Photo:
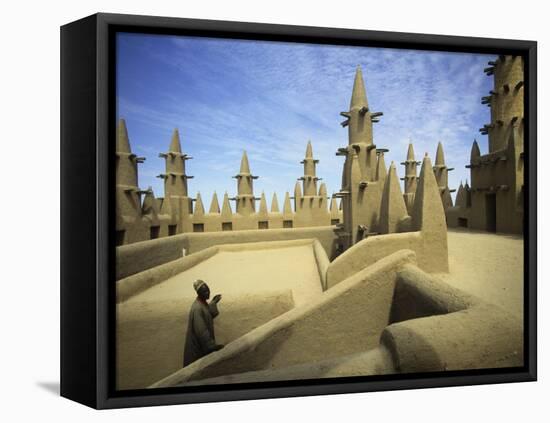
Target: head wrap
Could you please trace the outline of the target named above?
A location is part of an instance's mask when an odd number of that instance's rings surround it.
[[[198,279],[193,282],[193,286],[196,292],[198,292],[201,286],[205,284],[206,283],[202,280]]]

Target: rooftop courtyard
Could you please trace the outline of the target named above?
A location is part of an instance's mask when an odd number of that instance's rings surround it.
[[[317,300],[323,292],[318,259],[312,241],[302,240],[279,243],[243,244],[221,247],[215,253],[187,269],[117,304],[117,379],[119,389],[142,388],[152,384],[181,368],[188,311],[197,294],[193,290],[193,281],[199,278],[205,280],[211,288],[211,296],[221,292],[223,297],[220,307],[220,317],[215,320],[216,339],[220,343],[227,344],[291,309]],[[500,306],[521,320],[523,308],[523,241],[522,237],[454,229],[448,231],[448,241],[450,272],[435,275],[450,285],[487,302]],[[381,366],[378,359],[368,364],[374,355],[349,356],[341,361],[337,357],[331,367],[341,376],[365,374],[365,370]],[[306,374],[315,367],[314,362],[311,367],[307,365],[293,369],[291,373]],[[368,307],[369,301],[364,302],[366,308],[373,306],[370,319],[374,325],[377,314],[377,300]],[[378,343],[377,339],[386,322],[373,331],[372,347]],[[226,383],[237,381],[238,375],[211,382]]]

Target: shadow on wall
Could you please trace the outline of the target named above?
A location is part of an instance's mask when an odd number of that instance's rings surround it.
[[[176,298],[166,301],[131,303],[126,302],[117,305],[117,342],[116,347],[117,389],[135,389],[144,388],[158,380],[182,368],[184,342],[186,334],[188,314],[193,298]],[[259,296],[255,295],[235,297],[224,297],[223,306],[223,319],[214,319],[217,343],[227,344],[259,326],[286,312],[294,307],[291,291],[280,291]]]
[[[278,369],[295,365],[320,361],[369,350],[378,346],[381,333],[390,322],[390,315],[397,270],[405,263],[414,262],[414,254],[409,251],[401,251],[374,264],[325,292],[310,303],[295,308],[250,332],[228,345],[222,350],[207,356],[153,386],[171,386],[189,381],[242,372],[266,369]]]
[[[292,378],[288,371],[292,366],[313,364],[332,359],[332,366],[337,367],[338,360],[349,360],[350,355],[368,352],[381,346],[390,353],[392,365],[386,366],[386,372],[402,372],[437,371],[521,366],[523,362],[523,335],[521,322],[503,310],[453,288],[416,268],[414,252],[403,250],[388,256],[326,291],[314,302],[291,310],[227,345],[225,349],[208,356],[156,383],[150,387],[164,387],[180,385],[209,378],[217,378],[233,374],[232,381],[239,382],[237,373],[260,371],[286,372],[286,378]],[[301,377],[307,378],[309,369],[301,367]],[[314,377],[318,373],[312,365],[309,376]],[[364,368],[360,374],[373,374]],[[248,374],[248,380],[254,377]]]

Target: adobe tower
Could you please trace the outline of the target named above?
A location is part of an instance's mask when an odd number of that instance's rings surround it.
[[[466,184],[463,188],[465,201],[453,208],[448,214],[450,226],[460,226],[493,232],[523,233],[524,139],[524,79],[523,58],[519,56],[508,56],[500,55],[497,60],[489,62],[490,66],[485,69],[486,75],[493,76],[494,85],[488,96],[482,97],[481,102],[491,108],[491,122],[480,129],[481,135],[488,135],[488,153],[482,155],[478,143],[474,140],[471,151],[470,164],[466,166],[471,171],[471,188]]]
[[[164,180],[164,190],[165,196],[162,202],[161,213],[170,216],[170,221],[168,227],[168,235],[173,235],[177,233],[187,232],[191,230],[191,225],[189,216],[192,212],[192,199],[188,197],[188,185],[187,181],[193,177],[186,174],[185,162],[193,158],[182,152],[181,143],[178,129],[174,129],[167,153],[160,153],[159,157],[165,159],[165,173],[156,176]]]
[[[139,157],[132,153],[125,120],[121,119],[118,124],[116,144],[116,244],[121,245],[126,243],[130,243],[146,239],[144,233],[144,225],[142,225],[141,200],[141,194],[145,193],[138,186],[138,177],[137,166],[146,159]]]
[[[444,211],[453,206],[451,192],[455,192],[457,190],[450,190],[448,186],[448,172],[454,170],[454,168],[448,168],[445,162],[443,147],[441,142],[439,142],[437,148],[435,164],[433,168],[436,179],[439,189],[443,205]]]
[[[319,160],[313,158],[313,151],[311,141],[308,141],[306,149],[305,158],[300,162],[303,166],[304,171],[302,176],[298,179],[295,188],[295,208],[294,227],[301,227],[330,225],[330,214],[328,210],[327,193],[325,184],[323,183],[317,189],[317,182],[322,179],[316,176],[316,166]]]
[[[335,195],[342,199],[343,209],[343,225],[339,234],[344,250],[370,233],[378,232],[378,216],[383,186],[377,179],[376,171],[377,165],[377,148],[373,141],[373,123],[378,122],[378,118],[383,112],[372,112],[369,107],[361,69],[359,66],[356,71],[349,111],[340,113],[347,119],[341,125],[348,128],[348,146],[339,149],[336,154],[345,156],[342,180],[342,190]]]
[[[404,178],[400,178],[404,181],[404,194],[403,194],[408,214],[412,214],[413,207],[415,194],[417,186],[417,167],[421,162],[415,161],[415,155],[413,145],[412,143],[409,143],[407,155],[405,162],[400,163],[405,166],[405,174]]]

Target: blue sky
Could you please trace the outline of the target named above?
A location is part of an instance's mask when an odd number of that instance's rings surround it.
[[[403,162],[409,141],[413,141],[417,160],[427,151],[433,161],[438,141],[443,142],[447,165],[456,169],[449,176],[449,186],[456,189],[460,181],[470,177],[467,169],[472,141],[476,137],[483,153],[487,151],[487,137],[479,134],[478,129],[490,121],[489,108],[479,103],[492,87],[492,79],[483,73],[483,69],[494,56],[485,55],[358,47],[352,47],[119,33],[117,43],[117,114],[126,120],[133,152],[148,159],[139,168],[139,183],[142,188],[152,187],[157,197],[164,196],[162,180],[154,177],[164,171],[164,162],[157,153],[167,151],[173,129],[179,128],[183,151],[194,158],[187,162],[187,173],[195,177],[189,181],[189,194],[194,197],[200,191],[206,209],[215,190],[220,198],[226,190],[231,196],[236,195],[236,180],[230,177],[238,173],[243,150],[247,151],[252,173],[259,176],[254,185],[255,195],[265,191],[269,204],[275,191],[281,207],[286,190],[292,194],[296,179],[303,174],[302,161],[308,140],[312,141],[314,157],[320,160],[316,172],[327,185],[328,195],[340,189],[343,158],[335,156],[336,149],[347,145],[347,128],[341,128],[339,112],[348,110],[356,66],[362,66],[370,109],[385,113],[374,127],[374,142],[380,148],[388,148],[386,164]],[[403,176],[403,166],[397,165],[399,177]]]

